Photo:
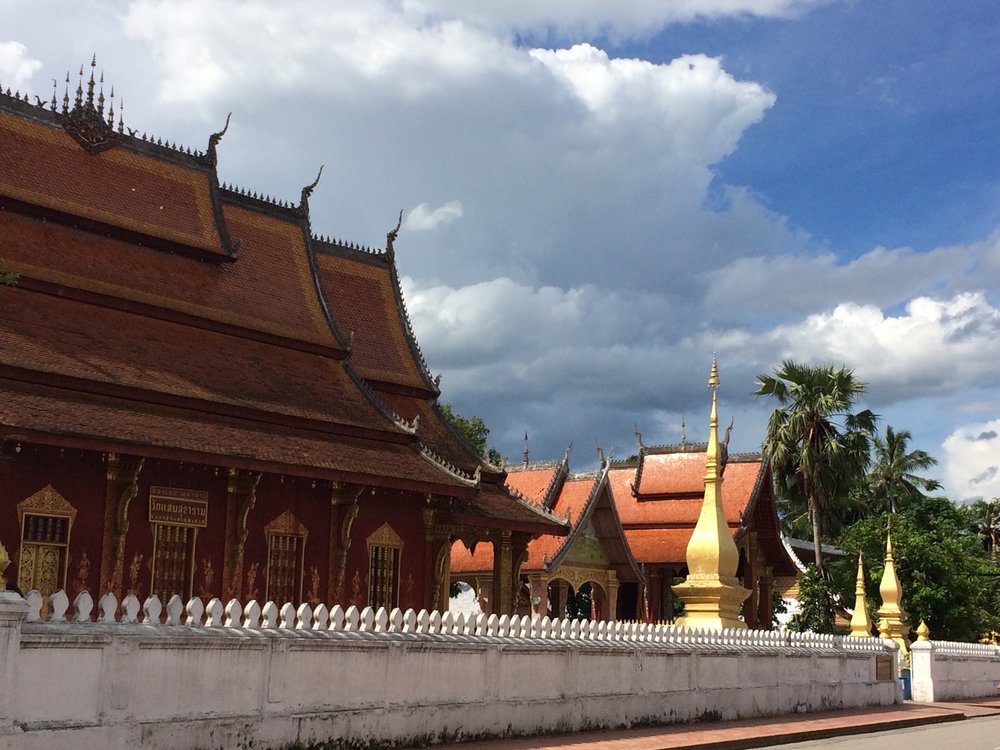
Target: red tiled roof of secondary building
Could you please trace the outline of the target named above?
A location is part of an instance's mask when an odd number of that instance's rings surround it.
[[[546,498],[555,475],[559,468],[558,464],[547,468],[527,469],[509,469],[506,481],[507,485],[519,494],[536,505],[542,505]]]
[[[38,112],[32,119],[0,111],[0,139],[4,144],[3,164],[0,168],[0,196],[69,216],[199,250],[206,255],[229,259],[230,254],[221,235],[212,193],[213,170],[178,152],[171,158],[153,158],[132,146],[136,139],[123,136],[122,144],[95,154],[88,153],[59,125],[53,112]]]

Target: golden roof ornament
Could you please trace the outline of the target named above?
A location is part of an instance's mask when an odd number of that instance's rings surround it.
[[[705,486],[701,512],[686,551],[686,558],[689,574],[685,582],[673,587],[674,592],[685,602],[685,615],[677,621],[680,626],[718,629],[727,628],[746,628],[746,623],[739,619],[739,606],[752,593],[740,585],[736,577],[739,555],[725,516],[722,500],[721,452],[718,434],[717,390],[720,384],[716,359],[714,355],[708,383],[712,391],[709,437],[706,458]]]
[[[859,553],[857,577],[856,582],[856,599],[850,625],[850,635],[856,637],[871,637],[872,625],[868,612],[865,588],[863,561],[863,555]]]

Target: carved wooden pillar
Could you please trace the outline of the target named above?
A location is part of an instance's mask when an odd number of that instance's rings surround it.
[[[248,517],[255,504],[257,487],[261,478],[261,473],[230,469],[227,493],[227,512],[222,589],[225,601],[242,598],[242,584],[244,551],[248,530]]]
[[[565,615],[567,605],[568,591],[568,583],[563,580],[557,580],[550,583],[551,601],[551,605],[550,617],[562,619]]]
[[[758,619],[760,604],[760,593],[758,565],[759,546],[756,532],[750,531],[747,536],[745,551],[745,567],[743,573],[743,587],[751,590],[750,598],[744,603],[743,608],[744,621],[749,629],[756,629],[760,627]]]
[[[617,621],[617,603],[619,584],[617,574],[614,570],[610,570],[608,574],[607,591],[607,614],[606,619],[610,621]]]
[[[346,607],[345,588],[348,553],[351,546],[351,529],[359,510],[358,501],[363,488],[357,485],[344,483],[334,483],[331,496],[331,507],[330,554],[328,584],[329,588],[327,599],[331,607],[338,603]]]
[[[493,537],[493,603],[492,612],[498,615],[513,613],[514,603],[513,561],[512,534],[510,530],[502,530]]]
[[[773,568],[770,566],[761,566],[759,578],[759,590],[757,616],[757,626],[759,629],[770,630],[773,628]]]
[[[144,466],[145,458],[108,453],[107,458],[107,480],[105,506],[104,531],[102,543],[101,576],[102,592],[111,592],[120,598],[122,594],[122,579],[124,564],[125,546],[129,524],[128,515],[129,506],[138,493],[139,476]]]

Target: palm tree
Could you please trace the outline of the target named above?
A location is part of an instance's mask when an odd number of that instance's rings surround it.
[[[937,460],[925,451],[917,449],[907,452],[908,444],[912,436],[908,430],[895,431],[892,426],[887,426],[884,440],[879,436],[875,437],[873,448],[873,465],[868,474],[870,496],[874,506],[873,510],[895,513],[908,501],[920,496],[923,491],[935,491],[942,487],[938,481],[917,476],[915,472],[928,469],[937,464]]]
[[[989,545],[991,560],[996,564],[998,557],[998,544],[1000,544],[1000,497],[995,497],[988,501],[981,499],[972,504],[971,509],[976,527],[986,536]]]
[[[862,478],[869,461],[870,445],[877,418],[870,410],[851,412],[859,395],[865,391],[865,385],[854,378],[853,371],[843,367],[836,369],[831,365],[805,366],[786,359],[773,375],[759,375],[756,395],[772,395],[779,404],[771,416],[763,449],[769,460],[779,491],[786,497],[797,498],[805,503],[811,521],[816,568],[823,571],[821,534],[827,512],[833,502],[846,496],[851,487]]]

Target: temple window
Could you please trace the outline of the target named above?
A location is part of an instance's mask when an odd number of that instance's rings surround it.
[[[70,534],[76,511],[52,486],[48,486],[18,504],[17,508],[21,529],[21,542],[18,560],[18,588],[23,592],[38,590],[47,604],[47,597],[65,586]]]
[[[368,598],[369,606],[376,608],[383,607],[388,610],[398,606],[399,592],[400,565],[403,542],[401,538],[386,522],[367,539],[369,557]]]
[[[281,605],[288,602],[299,603],[302,595],[302,588],[305,546],[308,534],[307,530],[290,511],[286,511],[264,527],[267,541],[267,561],[265,591],[265,599]]]
[[[161,523],[154,523],[153,528],[154,536],[151,593],[165,603],[174,595],[179,595],[186,600],[191,598],[195,559],[194,555],[197,536],[197,528]]]
[[[193,596],[193,586],[198,530],[207,526],[208,510],[208,492],[200,490],[152,485],[149,489],[149,521],[153,530],[153,547],[150,592],[166,604],[174,594],[186,600]],[[137,569],[129,573],[130,592],[139,595],[137,588]],[[133,566],[137,566],[141,558],[133,558]]]

